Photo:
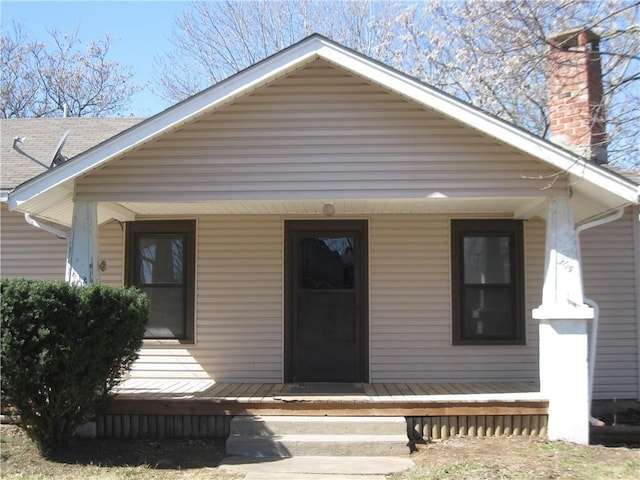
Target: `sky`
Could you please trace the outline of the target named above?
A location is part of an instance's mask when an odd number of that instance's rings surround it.
[[[60,32],[69,32],[77,28],[82,43],[100,39],[107,33],[115,37],[109,57],[122,65],[129,65],[133,67],[135,74],[133,81],[140,84],[151,82],[153,74],[153,58],[171,49],[170,37],[177,17],[189,7],[189,2],[153,0],[143,1],[39,1],[28,0],[12,1],[0,0],[0,10],[2,29],[10,28],[13,20],[19,20],[31,39],[45,42],[50,38],[46,30],[56,27]],[[151,91],[149,85],[132,98],[129,110],[121,113],[126,116],[149,116],[163,110],[169,106]]]

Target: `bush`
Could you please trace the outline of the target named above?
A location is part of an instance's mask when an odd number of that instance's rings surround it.
[[[69,439],[79,425],[93,419],[104,407],[110,391],[137,357],[137,352],[141,346],[148,316],[148,301],[144,295],[132,288],[116,288],[99,284],[79,287],[60,282],[33,281],[20,279],[7,280],[1,280],[1,364],[2,368],[1,389],[3,406],[11,406],[11,411],[20,416],[20,425],[44,453]]]

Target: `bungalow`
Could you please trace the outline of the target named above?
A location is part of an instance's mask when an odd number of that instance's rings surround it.
[[[590,399],[640,399],[639,184],[604,166],[603,129],[591,116],[581,120],[590,138],[584,143],[580,132],[561,130],[568,105],[552,107],[553,144],[318,35],[313,35],[194,96],[83,151],[12,190],[8,195],[9,215],[3,207],[2,250],[12,230],[4,225],[19,212],[37,225],[52,223],[69,231],[66,279],[78,283],[101,282],[139,286],[151,299],[150,325],[140,357],[122,388],[121,413],[228,414],[272,409],[314,409],[308,401],[303,407],[285,397],[309,386],[361,385],[373,403],[357,411],[375,414],[377,408],[405,415],[472,415],[471,400],[480,398],[484,414],[503,415],[498,398],[518,406],[534,399],[544,405],[549,438],[588,443]],[[556,54],[586,65],[597,37],[586,30],[556,37]],[[561,66],[551,84],[582,91],[593,81],[568,86]],[[10,259],[3,253],[2,276],[20,275],[19,267],[9,271]],[[350,412],[351,404],[332,405],[324,395],[322,408]],[[447,408],[434,401],[446,397],[460,408]]]

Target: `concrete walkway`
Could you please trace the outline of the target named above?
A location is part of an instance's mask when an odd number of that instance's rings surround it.
[[[260,458],[252,457],[232,456],[225,459],[219,466],[230,472],[237,472],[245,474],[244,480],[384,480],[386,475],[408,469],[414,466],[413,461],[408,458],[396,457],[339,457],[317,456],[276,457],[264,457]]]

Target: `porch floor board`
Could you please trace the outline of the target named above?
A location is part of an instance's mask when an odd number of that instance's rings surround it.
[[[524,382],[486,383],[379,383],[333,384],[324,384],[316,390],[313,384],[257,383],[216,383],[212,380],[170,381],[160,381],[128,379],[116,389],[116,396],[109,409],[110,414],[204,415],[399,415],[407,416],[504,415],[546,415],[548,411],[548,401],[539,391],[538,385]]]

